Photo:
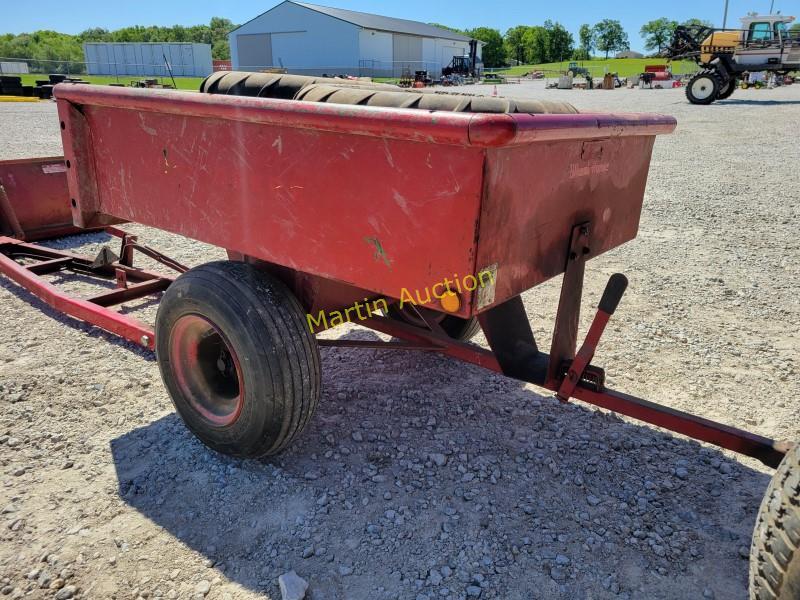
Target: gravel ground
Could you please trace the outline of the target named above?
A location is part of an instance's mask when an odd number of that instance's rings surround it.
[[[172,411],[152,355],[48,309],[19,288],[2,279],[0,291],[0,592],[12,598],[279,598],[278,576],[292,569],[309,582],[309,599],[718,598],[746,598],[749,534],[770,473],[755,462],[576,403],[561,404],[532,387],[441,357],[391,351],[323,349],[323,401],[306,434],[288,452],[270,461],[239,461],[213,454],[192,437]],[[800,87],[736,92],[731,99],[705,108],[688,105],[681,90],[549,91],[534,83],[500,88],[502,94],[566,99],[582,110],[663,112],[679,118],[678,132],[657,140],[638,239],[589,263],[586,303],[595,303],[610,272],[625,271],[632,283],[594,361],[607,368],[614,387],[775,438],[800,439],[798,335],[800,265],[797,238]],[[54,104],[0,104],[0,159],[61,153]],[[181,261],[196,264],[225,256],[219,249],[134,225],[127,227]],[[558,280],[524,294],[536,333],[546,344],[558,297]],[[93,253],[107,240],[101,234],[56,240],[55,245]],[[334,334],[360,338],[372,334],[348,325]],[[145,303],[134,312],[152,320],[156,306]]]

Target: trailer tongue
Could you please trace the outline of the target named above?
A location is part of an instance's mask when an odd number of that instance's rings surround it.
[[[59,85],[57,91],[72,219],[80,227],[103,227],[121,238],[119,256],[107,250],[96,258],[78,256],[0,236],[0,271],[58,309],[155,351],[166,388],[185,423],[208,446],[230,455],[250,457],[279,453],[300,434],[314,412],[320,393],[320,346],[378,347],[438,352],[550,390],[562,401],[574,398],[750,456],[774,468],[785,459],[778,476],[797,478],[798,451],[783,443],[608,389],[604,371],[591,363],[604,329],[623,298],[628,279],[612,274],[582,345],[578,349],[578,326],[586,261],[636,237],[654,137],[674,130],[676,120],[666,116],[578,114],[569,106],[404,93],[361,84],[341,86],[230,73],[203,84],[224,95]],[[226,248],[230,259],[188,269],[110,225],[129,220]],[[391,341],[317,340],[310,326],[314,315],[334,312],[352,317],[349,305],[380,299],[388,309],[358,316],[357,323],[397,338]],[[549,353],[543,352],[535,339],[519,294],[562,273],[563,284]],[[64,268],[116,281],[116,289],[88,298],[73,298],[41,277]],[[778,522],[769,515],[780,508],[774,502],[764,508],[753,550],[754,590],[768,580],[772,590],[783,586],[765,567],[771,547],[765,538]],[[154,329],[110,307],[164,291]],[[181,274],[176,278],[139,269],[133,262],[136,250]],[[467,342],[477,322],[487,338],[489,350]],[[405,302],[408,290],[432,290],[425,301]],[[453,286],[467,275],[486,285]]]

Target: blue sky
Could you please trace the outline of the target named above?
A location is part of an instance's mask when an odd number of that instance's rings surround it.
[[[724,0],[673,0],[662,2],[633,0],[600,2],[587,0],[536,1],[526,0],[457,0],[432,2],[427,0],[316,0],[320,4],[428,22],[437,22],[460,28],[490,26],[503,31],[517,24],[540,24],[547,18],[562,22],[577,38],[577,30],[581,23],[593,23],[603,18],[619,19],[628,33],[633,50],[643,46],[638,32],[643,23],[663,15],[678,21],[693,17],[707,19],[721,27]],[[278,0],[239,0],[234,2],[217,0],[138,0],[131,2],[100,0],[82,0],[78,3],[69,3],[62,0],[38,0],[32,3],[8,0],[1,12],[0,32],[20,33],[41,29],[52,29],[68,33],[76,33],[93,26],[113,29],[131,25],[187,25],[207,23],[212,16],[226,17],[237,23],[242,23],[276,5]],[[769,12],[770,0],[730,0],[728,27],[735,26],[739,17],[751,11]],[[775,0],[775,10],[800,17],[800,0]]]

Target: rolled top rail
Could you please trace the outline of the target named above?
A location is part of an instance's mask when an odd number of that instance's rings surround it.
[[[463,113],[336,104],[238,96],[203,94],[185,91],[130,89],[80,84],[59,84],[54,87],[55,98],[79,105],[98,106],[191,117],[211,118],[356,135],[362,135],[450,145],[486,147],[502,147],[544,141],[666,134],[675,130],[676,121],[672,116],[636,113],[615,114],[591,113],[565,114],[521,114]]]

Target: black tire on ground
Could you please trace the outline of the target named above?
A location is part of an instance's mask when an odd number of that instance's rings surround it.
[[[726,99],[731,96],[734,92],[737,86],[737,81],[734,79],[730,79],[727,84],[725,84],[721,87],[717,97],[718,100],[722,100]]]
[[[450,315],[444,318],[440,324],[446,333],[453,339],[461,341],[468,341],[476,335],[481,329],[477,317],[473,317],[466,319]]]
[[[451,315],[442,315],[438,323],[451,339],[462,341],[468,341],[478,333],[481,329],[478,319],[474,317],[467,319]],[[425,326],[417,315],[411,311],[399,308],[398,304],[394,304],[389,307],[389,317],[398,320],[417,326],[423,327]]]
[[[177,278],[164,294],[156,319],[156,353],[163,380],[177,411],[189,429],[203,442],[216,451],[233,456],[250,458],[274,454],[284,449],[301,433],[316,409],[320,393],[320,358],[317,342],[306,324],[305,311],[292,293],[282,282],[246,263],[230,261],[204,263]]]
[[[721,81],[714,71],[710,70],[703,70],[692,78],[686,87],[686,97],[691,103],[701,105],[706,105],[710,104],[717,99],[721,85]]]
[[[750,599],[755,600],[797,600],[800,596],[800,446],[795,446],[785,457],[772,479],[762,502],[755,525],[750,554]]]

